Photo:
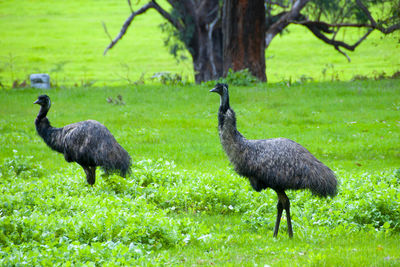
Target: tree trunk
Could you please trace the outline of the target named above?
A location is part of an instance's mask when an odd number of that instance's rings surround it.
[[[193,64],[195,75],[195,82],[198,83],[211,80],[215,80],[221,77],[223,73],[222,64],[222,30],[220,20],[220,14],[218,6],[219,0],[210,0],[198,1],[184,0],[186,1],[169,0],[169,1],[180,15],[183,27],[180,31],[181,33],[182,39],[192,57]]]
[[[213,24],[203,25],[198,25],[194,35],[196,35],[192,40],[190,49],[192,57],[195,74],[195,82],[200,83],[206,81],[215,80],[221,77],[223,73],[222,64],[222,32],[220,26],[212,29]]]
[[[237,71],[242,70],[247,68],[255,77],[262,81],[266,81],[265,66],[265,11],[264,0],[224,0],[222,23],[222,30],[224,34],[223,39],[223,73],[225,77],[229,70]]]

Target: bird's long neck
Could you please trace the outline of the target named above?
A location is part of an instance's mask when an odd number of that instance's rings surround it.
[[[224,149],[231,161],[232,161],[236,154],[242,150],[245,138],[242,135],[237,129],[236,124],[236,118],[235,113],[229,105],[229,99],[228,95],[221,95],[221,104],[219,110],[218,116],[219,126],[219,132],[221,143]]]
[[[220,111],[218,115],[219,125],[219,129],[221,137],[228,138],[234,138],[239,137],[243,138],[242,134],[237,130],[236,123],[236,116],[234,111],[230,108],[229,108],[224,112]]]
[[[220,99],[221,101],[219,109],[218,116],[219,128],[222,128],[224,124],[225,120],[225,116],[227,112],[230,108],[229,99],[229,95],[226,91],[226,93],[222,94]],[[236,125],[236,122],[235,123]]]
[[[49,110],[49,108],[44,106],[41,106],[39,113],[36,119],[36,120],[40,120],[39,121],[45,118],[46,117]]]
[[[42,106],[37,117],[35,121],[35,124],[37,132],[42,138],[49,147],[59,152],[62,152],[62,148],[61,139],[62,128],[56,128],[52,127],[49,121],[46,116],[49,110],[50,109]]]

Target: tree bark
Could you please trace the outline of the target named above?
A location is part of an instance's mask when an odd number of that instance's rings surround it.
[[[223,73],[226,77],[230,68],[234,71],[242,70],[247,68],[255,77],[262,81],[268,80],[265,73],[265,11],[264,0],[225,0],[223,7],[222,27],[223,37]]]
[[[193,66],[195,74],[195,82],[198,83],[211,80],[215,80],[221,77],[223,73],[222,64],[222,33],[218,0],[209,0],[197,1],[187,0],[183,1],[173,0],[168,0],[175,10],[181,14],[183,26],[183,31],[188,38],[182,40],[187,48],[192,57]]]
[[[216,25],[218,17],[215,20],[208,24],[200,23],[196,23],[196,29],[188,45],[188,49],[192,57],[193,64],[195,75],[195,82],[200,83],[206,81],[215,80],[221,77],[223,73],[222,64],[222,31],[220,25]]]
[[[192,55],[193,63],[195,74],[195,82],[200,83],[205,81],[216,80],[220,78],[223,74],[222,63],[222,33],[220,28],[211,34],[212,36],[210,41],[208,33],[201,30],[197,33],[198,35],[197,39],[199,43],[208,44],[205,46],[200,46]]]

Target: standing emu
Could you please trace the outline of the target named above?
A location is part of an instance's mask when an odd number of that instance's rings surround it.
[[[309,151],[299,144],[291,140],[283,138],[279,138],[260,140],[248,140],[236,129],[236,119],[234,111],[230,108],[229,99],[228,85],[219,83],[209,92],[215,92],[219,94],[221,99],[218,115],[218,127],[221,144],[236,172],[240,175],[248,178],[253,189],[258,192],[267,188],[271,188],[278,194],[277,215],[273,237],[277,236],[283,209],[286,211],[289,238],[293,236],[293,233],[290,216],[290,202],[284,190],[291,189],[295,190],[302,189],[309,189],[314,194],[325,197],[328,195],[332,196],[336,195],[337,185],[337,181],[335,175],[331,170],[312,155]]]
[[[126,150],[120,146],[107,128],[99,122],[92,120],[83,121],[65,126],[61,128],[55,128],[51,126],[49,121],[46,116],[50,108],[51,104],[50,98],[46,95],[40,95],[34,103],[41,106],[39,113],[35,121],[36,129],[38,133],[49,147],[54,150],[63,154],[67,162],[76,162],[83,167],[86,174],[87,182],[92,186],[95,182],[96,166],[101,166],[107,175],[118,170],[119,174],[123,177],[130,171],[131,159]]]

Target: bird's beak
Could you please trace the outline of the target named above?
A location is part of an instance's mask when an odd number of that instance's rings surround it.
[[[209,91],[210,92],[217,92],[217,88],[214,88]]]
[[[39,104],[39,100],[40,99],[36,100],[33,104]]]

